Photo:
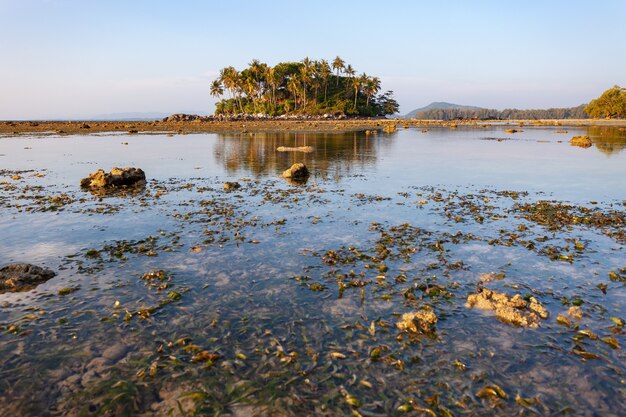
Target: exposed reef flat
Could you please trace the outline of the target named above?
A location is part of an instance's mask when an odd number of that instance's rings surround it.
[[[395,126],[399,128],[404,127],[447,127],[454,128],[460,126],[487,127],[493,124],[517,126],[522,125],[547,126],[601,126],[626,127],[626,120],[600,120],[586,119],[514,121],[459,121],[384,119],[349,119],[335,120],[305,118],[301,119],[279,119],[223,120],[208,118],[200,118],[189,121],[140,121],[136,122],[120,121],[81,122],[61,121],[8,121],[0,122],[0,135],[40,134],[45,135],[64,135],[115,132],[126,134],[170,133],[175,134],[198,133],[225,133],[229,132],[244,133],[288,131],[329,132],[335,131],[378,130],[382,132]]]

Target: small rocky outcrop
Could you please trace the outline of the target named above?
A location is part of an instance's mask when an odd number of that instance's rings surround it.
[[[495,311],[496,318],[505,323],[523,327],[538,328],[541,319],[548,319],[548,310],[533,297],[527,301],[518,294],[511,297],[506,294],[486,289],[480,289],[478,293],[469,295],[466,303],[466,307]]]
[[[33,288],[42,283],[47,281],[55,276],[57,274],[51,270],[34,265],[25,263],[13,263],[0,268],[0,293],[26,291]]]
[[[224,181],[223,188],[226,191],[233,191],[238,189],[242,187],[241,186],[238,182],[227,182],[229,181],[225,182]]]
[[[137,187],[145,185],[146,179],[145,173],[142,169],[129,167],[130,168],[119,168],[115,167],[108,173],[101,169],[92,173],[87,177],[81,180],[80,186],[84,189],[107,190],[113,190],[126,187]]]
[[[306,166],[302,163],[295,163],[288,169],[283,172],[281,176],[284,178],[287,178],[295,180],[306,180],[309,176],[309,172]]]
[[[592,146],[592,142],[589,137],[590,136],[574,136],[570,141],[571,146],[576,146],[584,148],[588,148]]]

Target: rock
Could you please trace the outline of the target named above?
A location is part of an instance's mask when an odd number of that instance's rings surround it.
[[[117,343],[109,347],[102,352],[102,357],[108,364],[112,364],[117,362],[126,356],[128,350],[128,346],[121,343]]]
[[[278,153],[279,152],[299,152],[310,153],[314,151],[314,148],[310,146],[293,147],[289,147],[281,146],[277,148]]]
[[[237,182],[230,182],[226,181],[228,182],[224,182],[223,187],[225,191],[232,191],[241,188],[241,185]]]
[[[515,133],[520,132],[520,130],[514,129],[506,129],[505,132],[510,134],[514,134]]]
[[[529,302],[525,300],[518,294],[511,297],[506,294],[486,289],[482,289],[478,294],[470,294],[467,299],[466,307],[495,311],[496,317],[504,323],[511,324],[523,327],[529,327],[534,328],[539,327],[540,319],[547,319],[549,314],[547,310],[532,296]]]
[[[309,172],[306,166],[302,163],[295,163],[288,169],[283,172],[281,176],[284,178],[289,178],[297,180],[301,179],[305,179],[309,177]]]
[[[571,146],[576,146],[584,148],[588,148],[592,146],[592,143],[589,137],[590,136],[574,136],[570,141]]]
[[[15,263],[4,266],[0,270],[0,293],[25,291],[31,289],[40,284],[47,281],[55,276],[57,274],[49,269],[43,268],[35,265],[23,263]]]
[[[173,114],[163,119],[163,122],[178,122],[191,121],[196,120],[199,116],[195,115],[183,114]]]
[[[401,331],[405,331],[411,333],[432,333],[434,330],[438,319],[434,312],[430,309],[423,309],[416,312],[404,313],[402,316],[400,321],[395,324]]]
[[[104,170],[100,169],[98,171],[91,173],[88,177],[81,180],[81,188],[92,189],[113,189],[121,187],[127,187],[145,185],[146,177],[144,171],[138,168],[119,168],[115,167],[111,169],[110,173],[106,173]]]

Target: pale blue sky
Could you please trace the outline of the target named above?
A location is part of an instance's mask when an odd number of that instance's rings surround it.
[[[213,100],[208,93],[208,85],[222,66],[233,65],[240,69],[255,57],[272,65],[279,61],[341,57],[361,72],[382,77],[383,89],[393,89],[403,113],[437,100],[495,108],[532,108],[572,106],[584,103],[615,84],[626,86],[626,0],[568,1],[534,1],[285,1],[31,0],[0,0],[0,119],[73,118],[105,113],[146,112],[213,111]]]

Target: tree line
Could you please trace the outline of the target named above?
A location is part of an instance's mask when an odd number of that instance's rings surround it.
[[[502,110],[490,109],[462,109],[458,108],[440,109],[433,109],[417,113],[412,118],[424,120],[523,120],[546,119],[583,119],[588,117],[585,111],[585,104],[576,107],[566,108],[534,109],[525,110],[521,109],[506,109]]]
[[[286,114],[307,115],[323,114],[365,116],[382,116],[398,113],[399,107],[390,90],[380,95],[381,83],[379,78],[363,73],[359,75],[353,67],[338,56],[330,63],[326,60],[311,60],[307,57],[298,62],[283,62],[270,66],[255,59],[250,62],[247,68],[240,71],[231,66],[221,69],[218,78],[211,83],[210,94],[220,100],[216,104],[215,115],[252,114],[261,114],[275,116]]]

